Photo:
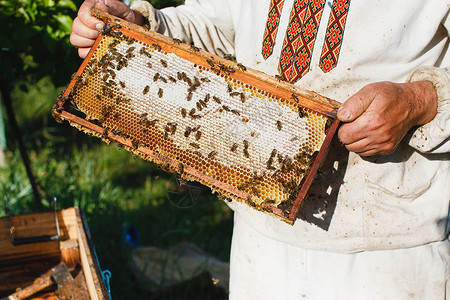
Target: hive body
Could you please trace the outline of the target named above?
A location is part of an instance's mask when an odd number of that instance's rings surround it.
[[[243,201],[256,208],[273,214],[291,223],[319,164],[324,154],[337,125],[335,114],[336,105],[331,101],[319,101],[317,105],[308,97],[270,79],[266,81],[257,78],[264,75],[205,52],[133,26],[121,20],[117,20],[108,24],[60,100],[54,112],[58,118],[67,119],[72,125],[101,137],[106,141],[113,140],[124,145],[129,150],[160,165],[166,171],[175,172],[185,179],[196,180],[210,187],[230,200]],[[72,116],[69,111],[70,105],[85,113],[84,118]]]

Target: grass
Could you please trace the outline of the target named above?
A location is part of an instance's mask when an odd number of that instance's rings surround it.
[[[130,153],[111,144],[107,145],[96,138],[90,137],[70,127],[68,123],[58,124],[51,118],[50,109],[60,89],[55,87],[47,77],[38,82],[18,84],[13,94],[16,116],[19,121],[37,179],[46,192],[57,197],[59,208],[78,206],[85,211],[101,267],[112,271],[111,290],[113,299],[158,299],[158,295],[149,293],[141,279],[129,268],[131,249],[124,241],[122,231],[125,226],[132,226],[138,230],[140,245],[151,245],[166,249],[183,241],[191,242],[218,258],[227,261],[229,254],[232,225],[232,213],[208,188],[195,184],[189,189],[180,187],[175,177],[162,171],[152,163],[139,159],[133,159]],[[0,171],[0,184],[8,195],[10,207],[13,214],[17,214],[35,211],[31,189],[13,137],[6,124],[7,134],[6,164]],[[178,293],[163,299],[192,299],[191,296]],[[0,216],[4,216],[6,212],[3,208],[6,203],[1,201]],[[51,205],[43,200],[47,210],[52,210]],[[203,299],[208,299],[212,296],[205,291]]]

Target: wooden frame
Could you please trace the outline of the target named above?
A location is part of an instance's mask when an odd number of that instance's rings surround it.
[[[303,201],[320,165],[323,161],[330,145],[331,141],[339,126],[339,121],[336,116],[340,103],[294,85],[277,79],[261,72],[243,67],[237,63],[212,54],[200,49],[196,49],[189,45],[182,43],[139,26],[125,21],[98,10],[94,10],[92,14],[106,22],[106,30],[115,25],[122,34],[149,45],[158,44],[162,51],[175,54],[180,57],[206,69],[211,68],[208,64],[208,59],[212,59],[216,63],[228,66],[234,70],[226,76],[238,81],[243,82],[261,91],[269,93],[279,99],[293,103],[299,103],[304,107],[324,116],[329,119],[329,127],[326,133],[326,137],[312,164],[308,173],[303,179],[299,192],[289,211],[284,210],[270,204],[262,203],[258,209],[271,213],[292,225]],[[176,170],[180,162],[160,154],[146,147],[138,146],[134,147],[131,139],[118,135],[96,124],[86,120],[69,112],[65,101],[71,94],[77,83],[76,77],[80,77],[87,66],[102,38],[101,34],[63,94],[53,112],[57,119],[63,119],[68,120],[70,124],[88,133],[101,138],[107,142],[113,141],[123,145],[126,149],[160,165],[165,164],[172,170]],[[206,185],[216,187],[220,192],[225,191],[225,196],[234,199],[241,199],[246,202],[250,198],[249,194],[235,187],[224,183],[204,174],[188,166],[184,168],[184,172],[196,180]]]

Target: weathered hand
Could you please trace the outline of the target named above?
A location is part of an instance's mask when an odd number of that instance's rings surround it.
[[[91,15],[91,11],[94,7],[126,20],[133,23],[139,24],[143,24],[143,17],[139,12],[132,10],[125,4],[118,0],[85,0],[78,11],[78,15],[73,22],[72,31],[70,38],[70,42],[75,46],[79,48],[78,51],[80,57],[84,58],[87,54],[98,36],[104,24],[99,20]]]
[[[354,95],[345,101],[338,112],[338,117],[343,123],[339,130],[338,137],[348,150],[363,156],[367,156],[379,154],[388,154],[394,151],[404,136],[413,126],[426,124],[432,120],[437,112],[437,96],[433,85],[428,80],[401,84],[390,82],[382,82],[370,84],[364,87]]]

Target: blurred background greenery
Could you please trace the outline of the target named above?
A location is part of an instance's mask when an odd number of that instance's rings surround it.
[[[6,143],[0,139],[0,148],[4,148],[4,162],[0,169],[0,216],[5,216],[7,194],[12,214],[53,210],[49,200],[53,194],[58,200],[58,208],[78,206],[85,211],[101,268],[111,270],[111,294],[113,299],[162,299],[161,293],[150,292],[136,273],[130,267],[131,248],[124,240],[124,228],[136,228],[140,245],[150,245],[166,249],[183,241],[193,243],[221,260],[228,261],[232,226],[232,213],[208,188],[194,184],[180,187],[175,177],[162,171],[153,164],[141,159],[133,159],[130,153],[113,145],[107,145],[72,128],[67,123],[57,124],[51,115],[51,108],[57,97],[81,63],[76,50],[69,42],[72,23],[82,0],[0,0],[0,96],[3,104],[1,112],[5,121]],[[20,140],[22,140],[38,190],[34,192],[20,150]],[[181,0],[152,0],[152,4],[157,8],[181,4]],[[187,291],[163,299],[194,299],[191,294]],[[195,299],[213,299],[210,291],[197,291]],[[8,103],[18,123],[19,133],[11,125],[13,121],[8,113]]]

